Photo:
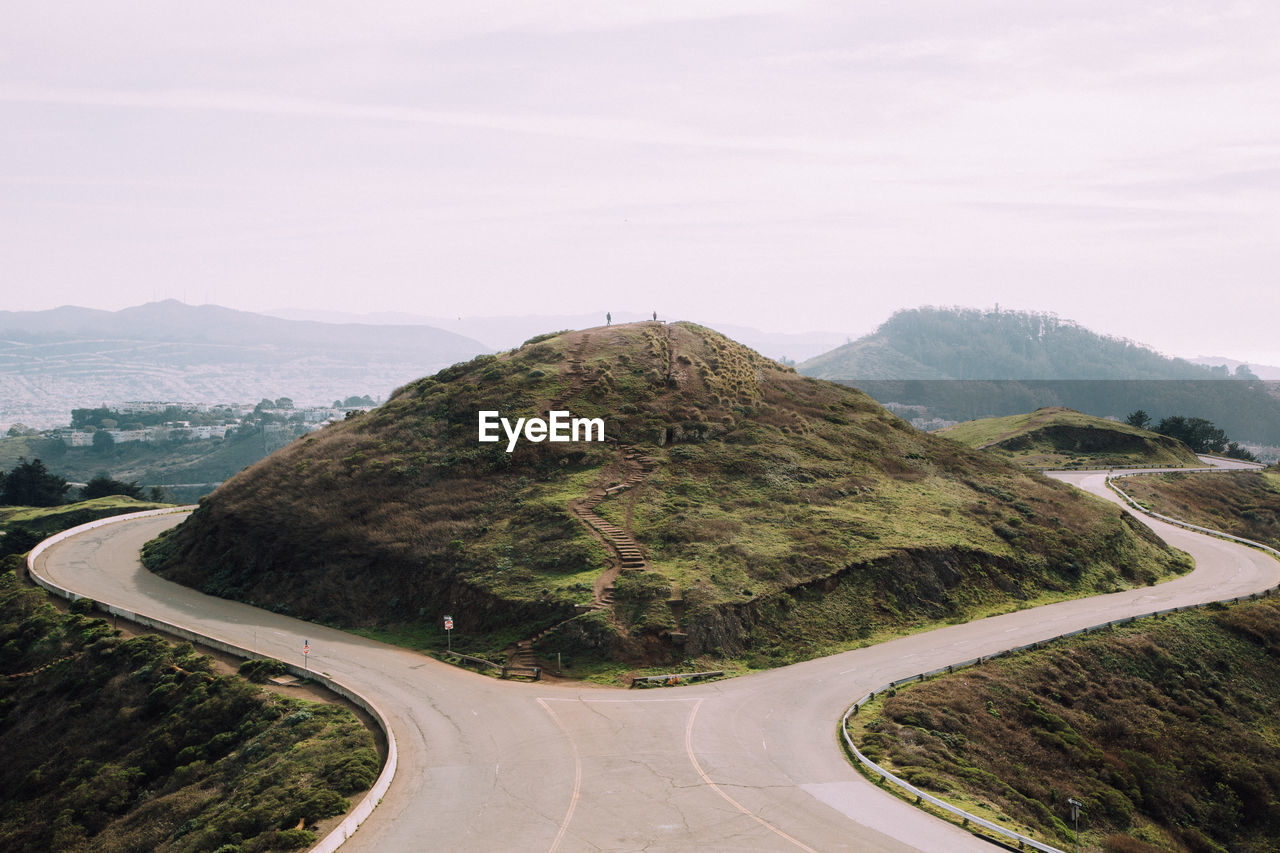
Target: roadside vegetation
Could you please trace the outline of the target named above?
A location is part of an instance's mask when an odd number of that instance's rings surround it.
[[[1065,640],[884,694],[851,719],[851,733],[865,755],[921,788],[980,815],[1071,850],[1069,797],[1083,801],[1081,849],[1123,853],[1275,850],[1280,827],[1280,603],[1268,600],[1175,614]]]
[[[102,518],[169,506],[169,504],[138,500],[133,498],[114,495],[49,507],[0,506],[0,556],[25,553],[47,537],[72,527]]]
[[[1260,471],[1154,474],[1123,478],[1117,484],[1135,500],[1156,512],[1280,548],[1280,467],[1273,466]]]
[[[1058,407],[1047,407],[1027,414],[968,421],[940,430],[937,434],[1015,462],[1032,467],[1148,466],[1195,467],[1203,464],[1191,449],[1180,440],[1148,430],[1139,425],[1109,420]]]
[[[653,460],[653,471],[594,510],[638,541],[649,570],[619,577],[612,606],[574,618],[538,644],[539,653],[615,673],[652,666],[691,669],[772,666],[867,642],[872,637],[1029,605],[1034,602],[1148,584],[1188,568],[1187,562],[1114,506],[958,443],[917,431],[853,388],[803,377],[700,325],[643,323],[541,336],[506,354],[483,356],[407,385],[380,408],[311,434],[236,476],[203,501],[190,519],[146,547],[143,562],[167,577],[225,597],[427,648],[445,646],[440,616],[454,616],[453,648],[486,657],[569,618],[591,601],[594,580],[610,563],[609,552],[570,511],[568,502],[625,479],[628,451]],[[607,443],[482,444],[477,441],[477,411],[494,409],[511,418],[542,414],[552,407],[606,420]]]
[[[7,851],[65,851],[69,853],[143,851],[205,851],[235,853],[306,848],[315,842],[318,822],[349,810],[350,799],[372,786],[381,764],[371,733],[346,708],[274,695],[235,675],[217,674],[213,661],[185,644],[174,645],[152,634],[126,638],[79,601],[66,614],[55,609],[42,592],[21,585],[15,575],[22,558],[6,557],[0,575],[0,772],[0,847]]]

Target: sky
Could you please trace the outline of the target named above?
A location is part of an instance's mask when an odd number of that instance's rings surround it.
[[[863,335],[902,307],[957,305],[1046,311],[1178,356],[1217,355],[1280,365],[1275,319],[1280,298],[1280,5],[1272,2],[798,2],[794,0],[649,0],[638,2],[148,3],[8,4],[0,18],[0,308],[35,311],[69,303],[113,310],[165,297],[255,311],[287,308],[457,316],[635,311],[784,332],[823,329]]]

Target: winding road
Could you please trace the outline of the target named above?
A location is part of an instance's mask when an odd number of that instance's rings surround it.
[[[1144,518],[1156,533],[1197,560],[1193,573],[1156,586],[1065,602],[951,626],[788,667],[709,684],[647,691],[503,682],[449,666],[412,652],[203,594],[158,578],[143,569],[136,558],[141,545],[185,516],[165,515],[110,524],[68,537],[36,557],[35,573],[64,588],[275,657],[300,663],[303,638],[311,642],[310,666],[341,681],[378,705],[395,733],[400,765],[393,785],[373,814],[341,850],[365,853],[446,849],[477,851],[916,851],[990,851],[992,846],[866,782],[849,764],[837,742],[839,717],[852,700],[890,681],[1117,618],[1259,592],[1280,582],[1280,562],[1259,551]],[[1055,477],[1117,503],[1101,472],[1056,472]]]

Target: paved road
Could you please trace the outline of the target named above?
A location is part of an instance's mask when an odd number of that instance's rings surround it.
[[[114,524],[73,537],[43,553],[36,570],[66,588],[282,658],[298,660],[303,638],[311,641],[311,664],[365,694],[382,708],[397,735],[401,768],[388,796],[342,851],[410,851],[451,848],[473,851],[660,851],[717,850],[984,851],[992,847],[865,782],[846,762],[836,742],[838,720],[850,701],[891,680],[1124,616],[1259,591],[1280,582],[1280,562],[1254,550],[1149,520],[1161,537],[1194,555],[1198,568],[1188,576],[1158,586],[1042,607],[945,628],[818,660],[718,683],[665,690],[632,691],[498,682],[409,652],[192,591],[152,576],[136,562],[140,545],[180,519],[179,515]],[[1103,471],[1054,475],[1108,499]]]

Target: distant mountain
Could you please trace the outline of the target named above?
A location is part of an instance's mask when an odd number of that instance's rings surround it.
[[[1220,369],[1233,374],[1242,366],[1259,379],[1268,380],[1280,380],[1280,367],[1268,365],[1260,365],[1219,356],[1199,356],[1199,357],[1188,359],[1192,363]]]
[[[1211,379],[1222,375],[1204,366],[1166,356],[1132,341],[1101,335],[1050,314],[929,307],[897,312],[873,333],[800,364],[799,372],[820,378],[856,380],[955,379],[991,380],[1114,379]]]
[[[386,395],[403,383],[490,350],[479,341],[429,326],[337,324],[287,320],[210,305],[190,306],[170,299],[113,312],[73,307],[34,312],[0,311],[0,423],[21,421],[32,427],[65,422],[70,408],[118,400],[161,399],[206,402],[251,402],[264,397],[290,396],[300,403],[323,402],[353,394]]]
[[[430,325],[482,341],[495,350],[515,349],[531,337],[552,330],[579,330],[600,325],[604,320],[604,312],[568,315],[537,315],[447,318],[392,312],[381,312],[362,315],[310,309],[289,308],[266,312],[272,316],[296,320],[373,324],[393,323]],[[846,332],[814,331],[798,333],[779,333],[721,323],[708,323],[738,341],[771,358],[802,361],[826,352],[850,339]],[[616,324],[647,320],[651,315],[622,311],[612,313],[612,322]]]

